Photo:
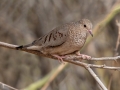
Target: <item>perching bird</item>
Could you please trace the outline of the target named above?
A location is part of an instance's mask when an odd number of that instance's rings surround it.
[[[28,48],[32,50],[36,50],[42,52],[44,54],[49,54],[57,58],[62,62],[65,55],[71,54],[74,53],[81,56],[83,59],[87,58],[85,59],[89,59],[92,57],[82,54],[81,55],[79,50],[81,50],[81,49],[84,45],[86,41],[88,35],[89,33],[92,37],[93,36],[92,31],[92,22],[91,24],[90,20],[86,19],[81,19],[83,20],[80,20],[76,22],[71,22],[58,27],[57,27],[47,34],[41,37],[34,41],[30,44],[17,47],[15,48],[17,49]]]

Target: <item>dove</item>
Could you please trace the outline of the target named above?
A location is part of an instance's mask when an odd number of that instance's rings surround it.
[[[63,62],[63,59],[65,55],[74,54],[81,56],[84,59],[89,59],[92,57],[84,54],[81,54],[80,51],[82,47],[83,47],[89,34],[93,37],[92,28],[92,24],[90,20],[86,19],[81,19],[81,20],[74,22],[70,22],[57,27],[53,29],[53,30],[39,38],[35,40],[31,43],[27,45],[22,45],[15,48],[18,49],[22,49],[24,48],[32,50],[36,50],[42,52],[44,54],[48,54],[53,56],[59,60],[61,62]]]

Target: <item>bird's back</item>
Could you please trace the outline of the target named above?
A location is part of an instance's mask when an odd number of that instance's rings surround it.
[[[41,46],[46,47],[53,46],[55,46],[53,47],[58,46],[62,44],[66,41],[69,36],[68,34],[70,30],[72,30],[75,26],[76,25],[75,22],[72,22],[65,24],[54,29],[47,34],[34,41],[33,41],[32,45]]]

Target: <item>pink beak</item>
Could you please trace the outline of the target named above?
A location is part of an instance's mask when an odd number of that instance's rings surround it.
[[[88,31],[93,38],[93,35],[92,30],[88,30]]]

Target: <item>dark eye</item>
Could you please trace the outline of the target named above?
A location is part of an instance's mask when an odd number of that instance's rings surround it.
[[[86,27],[86,25],[83,26]]]

